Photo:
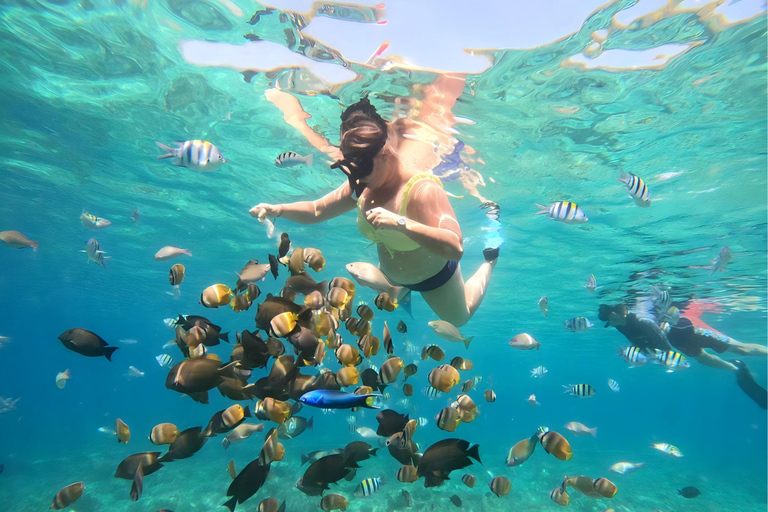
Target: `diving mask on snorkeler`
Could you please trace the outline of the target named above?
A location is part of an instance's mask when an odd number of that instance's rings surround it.
[[[342,130],[347,130],[353,128],[357,118],[366,118],[376,124],[384,135],[380,141],[372,144],[363,151],[347,152],[342,148],[343,159],[338,161],[331,165],[332,169],[338,168],[347,175],[350,186],[356,196],[360,195],[367,185],[363,182],[371,173],[373,169],[373,158],[386,145],[387,123],[377,112],[366,96],[348,108],[341,114]]]

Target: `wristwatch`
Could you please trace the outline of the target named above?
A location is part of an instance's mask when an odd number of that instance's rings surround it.
[[[402,216],[399,216],[397,220],[397,224],[398,228],[404,228],[406,224],[406,217]]]

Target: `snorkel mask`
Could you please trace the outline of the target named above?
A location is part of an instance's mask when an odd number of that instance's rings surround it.
[[[332,170],[338,168],[347,175],[350,187],[358,198],[367,185],[362,181],[369,176],[373,169],[373,162],[374,158],[386,143],[387,123],[377,112],[375,107],[371,104],[366,95],[363,99],[347,108],[341,115],[342,127],[343,132],[355,128],[357,121],[364,119],[371,121],[379,127],[384,135],[380,141],[373,142],[364,149],[354,150],[346,150],[341,148],[344,159],[338,161],[331,165]]]

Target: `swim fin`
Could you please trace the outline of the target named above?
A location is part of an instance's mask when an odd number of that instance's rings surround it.
[[[757,383],[751,371],[746,367],[745,363],[739,360],[731,360],[730,362],[738,368],[737,375],[737,383],[742,390],[759,406],[764,409],[768,409],[768,391]]]

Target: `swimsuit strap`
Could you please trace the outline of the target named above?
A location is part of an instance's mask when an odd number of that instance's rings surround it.
[[[403,193],[399,214],[402,216],[406,216],[408,198],[413,186],[419,181],[426,179],[430,179],[434,181],[443,189],[442,181],[436,176],[434,174],[425,172],[417,174],[410,178],[406,184]]]

